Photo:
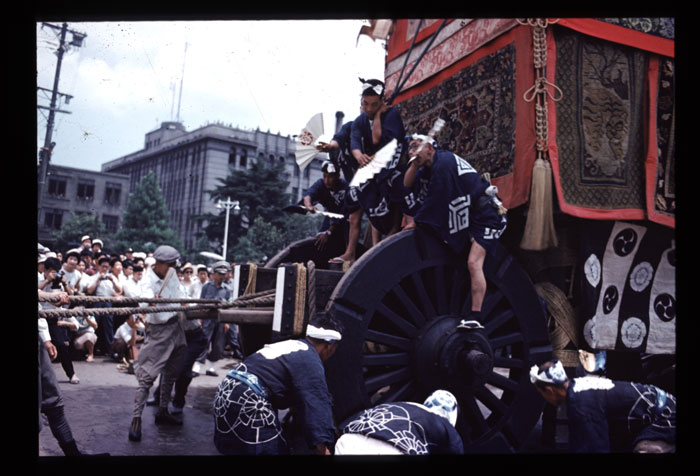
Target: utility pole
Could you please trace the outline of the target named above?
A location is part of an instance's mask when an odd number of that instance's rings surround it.
[[[63,23],[61,27],[47,23],[42,23],[42,27],[48,27],[53,29],[59,31],[59,45],[56,53],[57,57],[57,61],[53,87],[50,91],[44,88],[36,88],[42,91],[51,93],[50,107],[40,105],[36,106],[41,109],[48,109],[48,117],[44,145],[40,148],[39,155],[38,198],[38,209],[40,214],[41,208],[41,203],[46,181],[50,159],[55,142],[52,142],[52,137],[56,112],[67,113],[71,112],[63,110],[57,108],[57,100],[59,96],[65,97],[68,104],[72,96],[58,92],[58,87],[63,56],[69,46],[81,47],[83,39],[88,35],[68,29],[67,23]],[[72,41],[66,46],[66,36],[69,31],[72,35]]]

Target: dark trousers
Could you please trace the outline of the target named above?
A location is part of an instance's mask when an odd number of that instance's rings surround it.
[[[201,328],[185,332],[187,343],[187,348],[180,373],[174,385],[175,391],[173,401],[173,405],[182,408],[185,403],[185,397],[189,385],[192,379],[192,366],[200,354],[206,349],[208,342],[204,333]]]
[[[208,341],[203,331],[199,328],[194,330],[185,332],[187,346],[181,369],[174,385],[174,396],[172,402],[175,407],[183,408],[185,404],[185,398],[189,385],[192,380],[192,367],[194,363],[201,354],[206,351],[208,345]],[[159,378],[159,383],[154,391],[154,398],[156,402],[160,402],[160,384],[161,378]]]
[[[74,368],[72,362],[72,358],[70,350],[70,345],[71,339],[70,332],[67,328],[58,326],[57,321],[51,321],[48,325],[52,343],[53,343],[56,348],[58,353],[57,357],[64,371],[69,379],[75,374]]]
[[[111,313],[106,315],[99,315],[95,317],[98,325],[96,332],[98,336],[98,339],[96,343],[96,348],[101,351],[106,355],[111,355],[112,351],[112,342],[114,339],[114,317]],[[93,304],[92,308],[112,308],[112,302],[98,302]]]
[[[47,417],[50,429],[59,444],[62,448],[74,441],[70,427],[65,417],[63,401],[58,389],[55,374],[51,366],[51,361],[47,350],[39,337],[38,340],[38,385],[39,407],[39,432],[42,427],[40,414],[44,413]]]
[[[202,320],[202,329],[207,340],[207,347],[200,354],[197,359],[201,364],[208,358],[211,362],[215,362],[222,358],[225,344],[225,339],[224,324],[212,319]],[[209,350],[209,343],[211,347]]]

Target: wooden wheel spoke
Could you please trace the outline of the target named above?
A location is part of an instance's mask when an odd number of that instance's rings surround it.
[[[367,330],[365,336],[366,340],[386,345],[397,348],[401,350],[408,351],[412,346],[411,342],[409,339],[374,330]]]
[[[416,306],[413,301],[406,293],[401,286],[397,285],[391,291],[408,313],[415,324],[420,327],[420,326],[424,325],[426,320],[424,315],[421,312]]]
[[[415,391],[415,384],[410,380],[400,385],[395,389],[393,389],[383,394],[379,399],[377,403],[382,403],[400,401],[405,401],[410,400]]]
[[[363,366],[379,366],[384,365],[405,366],[409,364],[410,358],[408,353],[402,352],[404,353],[390,353],[368,354],[363,354]]]
[[[414,325],[383,304],[382,302],[377,305],[376,311],[383,316],[406,335],[410,337],[415,336],[418,332],[418,328]]]
[[[500,356],[494,356],[493,363],[494,367],[506,368],[513,369],[523,369],[525,365],[524,360],[520,359],[506,357]]]
[[[519,382],[506,377],[496,372],[491,372],[487,379],[487,382],[492,385],[505,391],[517,392],[519,388]]]
[[[493,316],[489,316],[484,324],[486,334],[488,335],[492,333],[497,329],[510,320],[515,317],[515,312],[510,308],[509,308]]]
[[[463,291],[465,280],[465,270],[457,267],[452,274],[452,284],[449,305],[449,313],[457,315],[460,311],[464,294]]]
[[[420,273],[415,272],[411,276],[411,280],[414,286],[419,301],[422,307],[424,316],[431,318],[435,316],[436,312],[434,308],[430,298],[426,290],[422,279]]]
[[[487,422],[482,413],[474,397],[470,397],[459,402],[461,410],[462,410],[465,417],[469,422],[471,427],[476,429],[479,434],[487,432],[490,429]]]
[[[448,311],[448,296],[449,290],[446,285],[445,278],[445,266],[437,266],[433,268],[434,278],[433,277],[434,287],[435,303],[438,315],[445,315]]]
[[[387,386],[406,380],[410,379],[412,375],[410,368],[405,367],[396,370],[392,370],[379,375],[368,378],[365,381],[365,388],[368,393],[372,393],[381,388]]]
[[[509,407],[504,403],[493,393],[485,386],[478,389],[475,395],[478,399],[482,403],[493,412],[495,412],[501,415],[505,415]]]
[[[511,344],[523,342],[523,335],[519,332],[515,332],[500,336],[494,337],[490,337],[490,342],[492,349],[496,350]]]

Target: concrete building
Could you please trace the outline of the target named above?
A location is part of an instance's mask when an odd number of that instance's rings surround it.
[[[126,207],[129,185],[129,177],[118,173],[106,173],[49,164],[47,177],[42,192],[41,208],[38,212],[38,241],[49,248],[54,244],[53,233],[59,230],[70,214],[91,214],[104,223],[107,233],[115,233],[121,224],[122,214]]]
[[[320,168],[326,154],[320,154],[301,174],[295,159],[295,143],[293,137],[256,130],[243,130],[219,123],[209,124],[189,132],[179,122],[163,122],[159,128],[145,134],[144,149],[102,164],[102,172],[128,175],[128,194],[134,191],[141,179],[150,171],[154,172],[162,190],[171,219],[171,228],[177,233],[186,249],[194,246],[206,225],[193,217],[207,213],[218,214],[215,202],[211,200],[206,192],[220,185],[219,178],[223,179],[234,170],[249,168],[253,160],[262,160],[269,164],[283,163],[288,186],[286,192],[291,195],[291,203],[301,199],[302,192],[322,175]]]

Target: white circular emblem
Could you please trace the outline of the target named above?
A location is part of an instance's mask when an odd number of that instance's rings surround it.
[[[591,254],[586,261],[584,265],[584,272],[587,279],[590,285],[595,288],[600,281],[601,273],[601,266],[598,258],[595,254]]]
[[[646,335],[647,331],[646,327],[643,321],[635,317],[627,318],[622,324],[621,329],[621,339],[624,345],[628,348],[637,348],[641,346]]]
[[[651,281],[653,277],[654,272],[653,268],[651,264],[647,262],[640,262],[632,271],[630,277],[630,285],[633,290],[639,292],[643,291],[647,287]]]

